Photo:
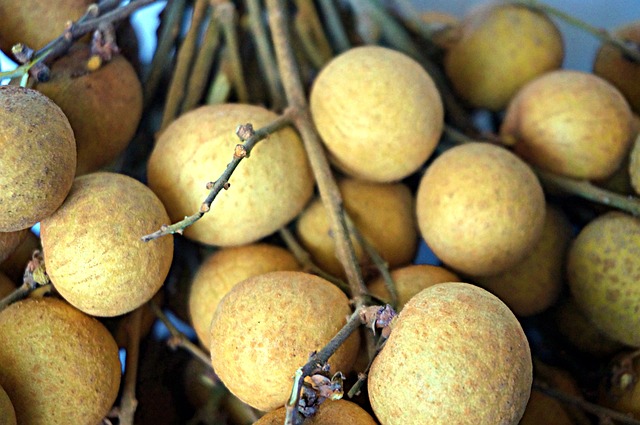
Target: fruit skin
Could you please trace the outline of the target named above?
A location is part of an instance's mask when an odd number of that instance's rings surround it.
[[[640,289],[637,283],[640,279],[640,258],[638,254],[640,243],[640,220],[624,213],[610,212],[593,220],[583,228],[574,241],[569,251],[567,267],[568,282],[576,303],[594,325],[612,339],[636,347],[640,347],[640,329],[637,325],[637,313],[640,308]]]
[[[28,228],[50,215],[60,206],[70,189],[74,176],[76,164],[76,148],[73,132],[66,117],[57,105],[40,93],[34,90],[12,86],[0,86],[0,120],[2,124],[0,131],[0,171],[0,232],[10,232]]]
[[[530,82],[521,89],[510,103],[499,133],[508,144],[514,144],[514,151],[530,163],[543,169],[566,176],[581,179],[603,179],[613,174],[620,165],[630,146],[633,133],[632,113],[626,100],[614,86],[597,76],[577,71],[560,70],[548,73]]]
[[[1,271],[0,272],[0,300],[1,300],[8,295],[14,291],[17,287],[14,283],[15,282],[11,281],[9,277]]]
[[[152,191],[141,183],[129,177],[114,173],[99,172],[82,176],[76,179],[67,199],[56,213],[41,222],[41,238],[48,275],[58,292],[75,307],[89,314],[99,316],[117,316],[133,310],[149,300],[162,285],[172,262],[173,250],[173,240],[170,236],[147,242],[142,242],[141,237],[158,229],[169,220],[162,204]]]
[[[404,54],[385,48],[374,46],[366,46],[351,49],[337,56],[325,66],[315,80],[310,93],[310,108],[314,122],[335,166],[352,177],[379,182],[397,181],[415,172],[433,152],[443,130],[443,107],[439,93],[427,72],[416,62]]]
[[[362,408],[355,403],[342,399],[334,401],[327,400],[320,405],[317,413],[304,421],[305,425],[376,425],[376,421]],[[281,407],[262,416],[254,425],[280,425],[284,422],[286,414],[286,407]]]
[[[12,232],[0,232],[0,264],[9,257],[26,237],[30,230],[28,229],[23,229],[23,230]]]
[[[418,222],[423,238],[436,255],[447,265],[456,271],[473,276],[484,276],[500,273],[522,260],[537,243],[542,233],[545,213],[545,199],[539,181],[528,165],[512,153],[500,147],[484,143],[469,143],[448,150],[434,161],[423,176],[416,197],[416,205]]]
[[[636,137],[633,143],[629,158],[629,174],[631,185],[636,193],[640,194],[640,137]]]
[[[519,425],[538,425],[542,424],[567,425],[573,425],[574,423],[559,401],[537,390],[533,390],[521,421]]]
[[[31,298],[12,304],[0,313],[0,370],[0,383],[10,397],[20,424],[97,424],[105,417],[116,399],[121,377],[121,367],[116,344],[113,338],[102,324],[60,300],[51,298],[36,299]]]
[[[185,236],[201,243],[222,246],[235,246],[254,242],[274,232],[296,216],[312,196],[314,181],[301,140],[291,128],[285,128],[273,134],[256,145],[250,156],[240,163],[230,179],[230,188],[216,198],[211,206],[211,212],[185,230]],[[205,188],[207,183],[219,177],[232,159],[235,146],[241,142],[234,132],[239,124],[251,123],[256,130],[273,121],[278,115],[261,107],[243,104],[225,104],[200,107],[183,115],[173,122],[160,136],[148,162],[148,175],[149,185],[164,203],[173,222],[196,213],[209,191]]]
[[[221,299],[238,283],[248,278],[273,271],[288,270],[292,271],[299,270],[300,266],[294,256],[289,251],[277,246],[265,244],[253,244],[237,247],[224,248],[214,253],[202,263],[193,280],[189,295],[189,314],[195,331],[202,345],[208,349],[210,343],[209,339],[211,319]]]
[[[6,393],[0,385],[0,417],[3,421],[3,425],[17,425],[15,410],[11,401]]]
[[[25,238],[7,259],[0,264],[0,270],[8,276],[14,283],[22,282],[25,269],[28,263],[32,258],[33,252],[37,249],[41,249],[39,239],[36,235],[29,231],[28,231]]]
[[[351,312],[348,298],[335,286],[322,278],[302,272],[280,271],[265,274],[247,279],[237,285],[221,300],[211,322],[210,349],[212,366],[224,385],[241,400],[259,410],[269,411],[284,405],[290,394],[295,371],[306,363],[310,352],[320,350],[342,328]],[[359,334],[354,332],[329,360],[331,374],[341,371],[347,374],[356,357],[359,345]]]
[[[445,71],[458,95],[472,106],[497,111],[504,109],[510,100],[523,85],[541,74],[561,67],[564,55],[563,40],[560,32],[553,22],[546,16],[522,6],[499,4],[493,3],[477,9],[464,18],[459,30],[460,36],[456,43],[446,53],[444,63]]]
[[[393,325],[390,337],[372,364],[368,379],[369,398],[376,417],[383,425],[404,424],[518,424],[529,398],[532,381],[532,362],[528,343],[519,323],[507,306],[490,293],[478,287],[460,282],[437,284],[420,292],[406,304]]]

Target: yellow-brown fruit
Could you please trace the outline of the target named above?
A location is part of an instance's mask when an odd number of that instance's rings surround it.
[[[567,269],[568,280],[571,291],[578,305],[592,323],[611,338],[628,345],[640,347],[640,328],[637,324],[637,314],[640,309],[640,288],[637,283],[640,279],[640,257],[637,250],[640,245],[640,220],[629,215],[619,212],[609,212],[593,220],[582,229],[569,250]]]
[[[630,181],[634,191],[640,194],[640,136],[635,138],[630,154],[629,159],[629,169],[628,167]]]
[[[397,303],[396,310],[400,311],[407,302],[415,295],[425,289],[438,283],[453,282],[461,281],[459,277],[445,268],[431,265],[411,265],[391,271],[391,276],[394,282],[398,298]],[[378,277],[367,285],[372,295],[386,301],[390,301],[390,295],[386,287],[382,277]]]
[[[432,154],[443,130],[443,107],[439,93],[427,72],[415,61],[402,53],[378,46],[365,46],[351,49],[336,57],[325,66],[315,80],[310,95],[310,107],[313,119],[334,164],[343,171],[354,177],[377,182],[397,181],[415,172]]]
[[[560,32],[553,22],[545,15],[523,6],[503,4],[491,4],[475,10],[464,19],[460,27],[461,34],[456,43],[447,51],[444,63],[446,73],[458,94],[472,106],[497,111],[504,109],[510,100],[523,85],[541,74],[561,67],[564,55],[563,40]]]
[[[532,362],[526,337],[517,319],[504,303],[485,290],[465,283],[442,283],[423,290],[408,302],[395,321],[389,339],[373,362],[368,379],[369,398],[376,417],[383,425],[442,424],[494,424],[515,425],[520,420],[529,397],[532,380]]]
[[[355,403],[342,399],[334,401],[326,401],[321,404],[316,414],[305,420],[304,425],[376,425],[376,421],[363,409]],[[281,407],[262,416],[254,425],[280,425],[284,423],[286,412],[286,407]]]
[[[0,374],[0,383],[12,400],[19,424],[98,424],[110,410],[118,393],[121,371],[117,345],[105,327],[97,321],[60,300],[49,298],[37,299],[28,299],[12,304],[0,313]]]
[[[631,107],[636,113],[640,113],[640,85],[636,84],[640,77],[640,65],[631,59],[627,58],[621,50],[611,44],[603,44],[597,53],[593,67],[593,73],[603,78],[611,83],[625,96]],[[613,33],[617,38],[635,43],[640,43],[640,21],[635,21],[616,29]]]
[[[485,143],[470,143],[450,149],[434,161],[423,176],[417,194],[417,214],[419,227],[426,242],[436,255],[446,264],[455,270],[474,276],[484,276],[500,273],[522,260],[537,243],[542,233],[545,213],[545,199],[539,181],[527,164],[505,149]]]
[[[17,287],[15,284],[7,275],[0,271],[0,300],[1,300],[5,297],[13,292]]]
[[[97,170],[111,162],[124,150],[135,133],[141,117],[143,97],[142,88],[134,69],[122,55],[115,55],[111,61],[102,65],[98,70],[91,72],[87,70],[87,62],[91,54],[89,46],[81,45],[54,63],[51,70],[51,78],[48,82],[37,84],[36,89],[46,95],[58,105],[68,118],[75,135],[77,150],[77,163],[76,176]]]
[[[0,419],[1,417],[4,425],[17,425],[15,410],[11,401],[6,393],[0,385]]]
[[[0,271],[4,272],[13,282],[22,282],[22,280],[26,266],[31,259],[34,251],[41,248],[39,239],[36,235],[29,231],[28,230],[26,237],[8,258],[4,262],[0,263]]]
[[[209,340],[211,320],[220,301],[236,284],[248,278],[274,271],[293,271],[301,269],[298,262],[290,252],[282,248],[266,244],[253,244],[237,247],[223,248],[209,257],[203,262],[194,278],[189,295],[189,315],[195,331],[202,345],[208,349],[210,344]]]
[[[185,230],[185,236],[202,243],[223,246],[234,246],[254,242],[274,232],[298,215],[313,193],[314,181],[301,140],[293,129],[286,128],[276,132],[255,146],[250,155],[238,165],[230,180],[230,188],[216,198],[211,206],[211,212]],[[276,114],[261,107],[243,104],[224,104],[204,106],[184,114],[172,123],[160,136],[148,164],[148,175],[149,185],[164,203],[172,220],[177,221],[198,211],[208,192],[207,183],[221,175],[234,155],[234,147],[241,142],[235,132],[238,125],[251,123],[256,130],[278,118]]]
[[[521,89],[509,104],[500,132],[506,143],[513,144],[516,153],[532,164],[549,171],[570,177],[582,179],[603,179],[613,174],[620,165],[630,146],[633,128],[631,111],[627,102],[617,89],[605,80],[594,75],[576,71],[561,70],[548,73],[530,82]]]
[[[75,307],[89,314],[99,316],[115,316],[129,312],[151,299],[162,285],[172,262],[173,241],[170,236],[147,242],[141,240],[142,236],[153,232],[169,221],[161,202],[151,190],[136,180],[120,174],[100,172],[78,177],[64,203],[56,213],[41,223],[41,237],[48,275],[58,292]]]
[[[364,237],[369,242],[391,267],[396,267],[410,263],[414,256],[417,248],[417,226],[414,214],[414,199],[409,189],[401,183],[389,184],[375,183],[352,179],[342,179],[338,184],[343,198],[344,208]],[[315,263],[327,272],[337,276],[344,276],[343,268],[335,254],[335,240],[332,233],[330,220],[321,200],[317,197],[302,213],[298,219],[296,226],[297,235],[301,243],[311,255]],[[357,257],[361,263],[366,263],[367,257],[362,247],[352,238]]]
[[[604,405],[623,413],[628,414],[633,417],[640,415],[640,386],[637,379],[640,375],[640,363],[636,354],[634,357],[632,353],[627,352],[620,354],[621,357],[626,356],[631,362],[630,368],[623,373],[619,367],[619,362],[612,362],[612,369],[606,373],[601,386],[600,397],[600,402]]]
[[[0,232],[0,264],[11,255],[19,245],[25,238],[30,231],[28,228],[19,231],[11,232]]]
[[[573,425],[573,421],[559,401],[537,390],[533,390],[531,394],[523,416],[519,425],[544,425],[548,424],[561,425]]]
[[[522,261],[505,271],[497,275],[476,278],[475,282],[498,297],[518,316],[530,316],[541,312],[551,306],[557,299],[564,281],[564,268],[567,249],[572,236],[572,229],[571,224],[565,214],[558,208],[547,206],[544,225],[541,238],[531,251]]]
[[[227,388],[244,402],[260,410],[269,411],[284,405],[290,394],[294,372],[307,362],[309,354],[324,347],[342,327],[351,313],[348,298],[335,286],[322,278],[302,272],[280,271],[265,274],[247,279],[235,286],[220,302],[211,322],[210,350],[212,365],[216,373]],[[356,357],[359,345],[359,335],[354,332],[328,361],[332,373],[339,371],[347,374]]]
[[[0,86],[0,121],[2,125],[0,132],[0,191],[0,232],[10,232],[28,228],[53,213],[62,203],[70,189],[75,174],[76,160],[76,149],[74,136],[68,120],[59,107],[46,97],[37,91],[20,87],[8,86]]]

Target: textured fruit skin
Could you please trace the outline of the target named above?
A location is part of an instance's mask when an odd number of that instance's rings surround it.
[[[458,95],[472,106],[497,111],[504,109],[510,100],[523,85],[541,74],[560,67],[564,56],[563,39],[558,29],[548,17],[521,6],[498,4],[489,4],[474,11],[465,17],[460,27],[460,39],[447,51],[444,62],[445,71]]]
[[[0,385],[0,419],[1,417],[4,425],[17,425],[15,410],[11,401],[6,393]]]
[[[51,79],[45,83],[39,83],[36,88],[55,102],[67,116],[75,136],[77,148],[77,167],[76,176],[95,171],[113,161],[126,147],[134,135],[141,118],[143,98],[142,87],[134,69],[128,61],[121,55],[114,56],[111,61],[102,65],[98,70],[91,72],[86,71],[86,63],[90,56],[90,47],[83,45],[56,61],[51,68]]]
[[[237,284],[245,279],[272,271],[299,270],[300,266],[294,256],[288,251],[280,247],[261,243],[220,249],[205,260],[197,271],[192,283],[189,296],[189,314],[195,331],[202,345],[208,349],[209,345],[211,319],[221,299]]]
[[[67,199],[56,213],[41,223],[41,238],[48,275],[59,293],[75,307],[89,314],[99,316],[117,316],[133,310],[149,300],[162,285],[172,262],[173,250],[173,240],[170,236],[147,242],[142,242],[141,237],[158,229],[169,221],[163,205],[151,190],[138,181],[126,176],[114,173],[100,172],[77,177]]]
[[[274,232],[296,216],[312,196],[314,181],[301,140],[291,128],[285,128],[273,134],[255,146],[250,155],[239,164],[230,180],[230,188],[219,195],[211,206],[211,212],[185,230],[185,236],[202,243],[223,246],[235,246],[254,242]],[[149,185],[164,203],[171,218],[175,222],[198,211],[208,192],[206,184],[220,176],[233,156],[235,147],[240,141],[234,132],[238,125],[251,123],[256,130],[278,118],[276,114],[261,107],[243,104],[225,104],[200,107],[179,117],[160,136],[148,164],[148,175]]]
[[[385,48],[374,46],[352,48],[336,57],[323,68],[315,80],[310,95],[310,107],[313,119],[334,164],[352,177],[379,182],[397,181],[416,171],[428,158],[434,150],[443,129],[443,108],[441,98],[431,78],[419,64],[404,54]]]
[[[640,289],[638,285],[640,278],[640,220],[624,213],[610,212],[593,220],[582,229],[570,248],[567,266],[568,282],[572,293],[578,305],[592,323],[612,339],[636,347],[640,347],[640,329],[638,325],[638,312],[640,308]]]
[[[321,404],[316,414],[305,420],[304,425],[376,425],[376,421],[363,409],[355,403],[342,399],[334,401],[327,400]],[[281,407],[266,414],[253,424],[256,425],[280,425],[284,423],[286,414],[286,407]]]
[[[28,228],[53,213],[60,205],[69,191],[75,175],[76,159],[76,147],[73,132],[66,117],[57,105],[40,93],[34,90],[12,86],[0,86],[0,153],[0,213],[0,232],[10,232]]]
[[[374,361],[368,377],[369,398],[376,416],[382,425],[443,424],[517,424],[523,414],[530,392],[532,381],[532,366],[529,346],[518,321],[505,304],[485,290],[465,283],[442,283],[423,290],[408,302],[397,318],[388,341]]]
[[[523,259],[538,241],[542,233],[545,213],[545,199],[539,181],[527,164],[506,149],[484,143],[469,143],[448,150],[434,161],[423,176],[416,196],[417,217],[420,230],[427,244],[442,261],[456,271],[473,276],[485,276],[499,273],[513,266]]]
[[[320,350],[342,328],[351,312],[348,299],[336,286],[319,277],[301,272],[280,271],[265,274],[247,279],[238,284],[221,300],[211,322],[210,350],[212,366],[226,387],[244,402],[260,410],[269,411],[284,405],[290,394],[295,371],[306,363],[310,352]],[[346,374],[355,360],[359,345],[359,334],[354,332],[329,360],[332,374],[341,371]]]
[[[605,80],[594,75],[576,71],[561,70],[548,73],[530,82],[521,89],[510,103],[500,130],[501,136],[510,144],[514,143],[515,152],[532,164],[546,170],[570,177],[582,179],[603,179],[613,174],[620,165],[630,146],[633,128],[631,111],[627,102],[617,89]]]
[[[337,182],[342,195],[344,208],[364,237],[392,268],[410,263],[414,257],[417,247],[417,225],[414,212],[414,198],[407,186],[401,183],[389,184],[376,183],[346,178]],[[344,270],[335,253],[335,243],[328,214],[320,198],[316,198],[300,215],[296,224],[296,233],[301,243],[311,255],[315,263],[326,271],[336,276],[344,276]],[[357,257],[361,263],[366,263],[367,258],[361,246],[352,238]]]
[[[25,238],[30,230],[28,229],[23,229],[23,230],[12,232],[0,232],[0,264],[11,255],[19,245]]]
[[[0,313],[0,365],[0,383],[13,403],[19,424],[45,425],[61,424],[97,424],[105,417],[115,401],[120,383],[121,371],[117,345],[105,327],[95,319],[84,314],[63,301],[51,298],[37,299],[31,298],[12,304]]]

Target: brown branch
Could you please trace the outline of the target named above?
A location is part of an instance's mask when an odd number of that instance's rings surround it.
[[[127,355],[125,369],[124,383],[120,407],[118,410],[119,425],[134,425],[134,418],[138,403],[136,396],[136,386],[139,357],[139,351],[141,335],[141,324],[143,312],[143,307],[139,307],[130,314],[126,319],[127,342],[126,351]]]

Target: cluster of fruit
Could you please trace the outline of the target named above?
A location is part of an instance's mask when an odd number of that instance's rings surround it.
[[[367,370],[366,397],[299,406],[311,424],[479,423],[488,424],[585,423],[585,416],[532,389],[534,363],[521,320],[542,315],[580,352],[606,359],[626,347],[640,347],[639,222],[633,215],[566,200],[543,188],[537,173],[594,182],[629,195],[640,190],[640,146],[633,146],[640,127],[634,114],[640,106],[639,65],[609,44],[600,49],[592,74],[560,69],[563,58],[563,36],[544,13],[519,5],[492,2],[458,22],[449,18],[432,40],[441,42],[442,68],[465,111],[486,109],[501,117],[498,132],[483,142],[476,133],[454,148],[447,145],[444,96],[422,64],[401,51],[379,46],[354,47],[334,57],[320,69],[309,90],[309,112],[335,173],[348,220],[356,228],[351,241],[369,292],[367,304],[394,303],[398,314],[377,338],[378,351],[365,344],[365,331],[352,333],[315,375],[304,379],[305,390],[320,400],[340,398],[343,389],[330,378],[340,371],[349,383]],[[170,235],[145,242],[142,237],[194,213],[210,191],[207,183],[225,172],[239,142],[236,127],[250,122],[256,130],[278,121],[279,115],[262,106],[244,103],[205,104],[181,115],[162,130],[145,162],[145,184],[112,169],[135,134],[143,115],[143,90],[135,68],[119,53],[95,65],[95,40],[81,40],[51,66],[50,80],[30,88],[0,85],[0,298],[13,291],[35,247],[41,247],[54,295],[33,294],[0,310],[0,420],[10,424],[98,424],[116,404],[122,383],[118,347],[129,346],[121,325],[108,330],[109,318],[121,318],[126,328],[131,311],[141,310],[162,288],[180,251]],[[186,315],[203,349],[209,352],[215,380],[254,411],[266,412],[256,424],[283,423],[295,372],[342,329],[363,295],[343,292],[344,269],[336,253],[336,236],[323,201],[315,195],[316,179],[301,133],[286,125],[259,142],[234,170],[231,180],[176,244],[198,248],[210,254],[198,266],[184,293]],[[0,5],[0,15],[13,18],[0,28],[0,48],[7,53],[17,41],[38,49],[57,36],[58,23],[80,18],[90,2],[79,0],[54,8],[44,2],[24,1],[15,6]],[[635,373],[631,368],[604,385],[601,403],[640,415],[640,404],[634,399]],[[569,374],[536,364],[535,373],[549,384],[579,391]],[[444,265],[412,264],[421,238]],[[395,290],[390,291],[371,259],[373,249],[390,269]],[[640,25],[629,25],[616,35],[640,42]],[[38,7],[61,15],[42,23]],[[308,273],[299,251],[307,252],[316,274]],[[28,229],[40,222],[39,241]],[[145,335],[154,319],[143,317]],[[584,225],[573,239],[573,224]],[[166,413],[165,424],[178,421]]]

